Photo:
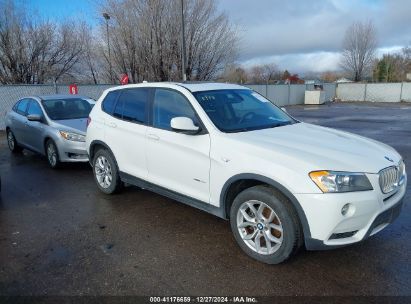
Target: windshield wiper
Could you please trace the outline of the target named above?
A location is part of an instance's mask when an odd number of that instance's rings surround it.
[[[282,122],[280,123],[276,123],[274,124],[269,126],[268,128],[272,128],[288,125],[293,123],[289,122]]]
[[[252,127],[246,128],[241,128],[229,130],[224,130],[224,132],[228,133],[232,133],[243,132],[259,130],[264,129],[273,128],[288,125],[293,123],[291,122],[280,122],[282,123],[277,123],[269,125]]]
[[[255,129],[245,128],[237,128],[239,129],[225,130],[226,133],[234,133],[241,132],[245,132],[250,131]]]

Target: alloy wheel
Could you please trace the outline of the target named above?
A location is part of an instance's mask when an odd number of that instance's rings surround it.
[[[8,144],[10,150],[14,150],[15,146],[15,142],[13,134],[10,130],[7,134],[7,138]]]
[[[98,156],[95,162],[94,167],[95,174],[97,181],[102,188],[109,188],[112,182],[112,173],[111,166],[109,162],[106,157],[105,157],[101,155],[99,156]]]
[[[255,252],[259,254],[268,255],[272,254],[280,248],[283,241],[283,226],[278,216],[273,209],[263,202],[256,200],[250,200],[243,203],[238,210],[237,215],[237,226],[239,234],[246,245]]]
[[[47,147],[47,157],[49,162],[52,167],[56,166],[57,162],[57,151],[55,145],[53,143],[49,143]]]

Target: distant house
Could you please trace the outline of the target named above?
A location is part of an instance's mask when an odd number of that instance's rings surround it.
[[[354,81],[349,80],[351,79],[344,78],[340,78],[336,80],[335,83],[350,83]]]
[[[305,80],[304,80],[306,85],[314,85],[321,84],[324,82],[318,79],[307,79]]]
[[[411,80],[411,73],[407,73],[406,75],[406,79],[409,80]]]
[[[285,84],[303,84],[305,83],[304,80],[299,78],[298,75],[299,74],[295,74],[290,76],[285,80]]]

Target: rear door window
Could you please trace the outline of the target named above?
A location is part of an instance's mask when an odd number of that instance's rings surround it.
[[[146,110],[149,97],[149,88],[136,88],[134,89],[128,89],[122,90],[121,94],[118,98],[118,100],[113,113],[113,116],[120,118],[127,121],[139,123],[144,124],[147,122],[146,115]]]
[[[115,105],[117,100],[118,94],[119,96],[119,92],[117,89],[116,91],[112,91],[107,94],[102,103],[102,110],[107,113],[110,114],[112,114],[114,110]]]

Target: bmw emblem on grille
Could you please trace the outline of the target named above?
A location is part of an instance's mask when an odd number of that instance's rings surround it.
[[[389,161],[392,162],[394,162],[393,159],[392,159],[387,156],[384,157],[384,158]]]

